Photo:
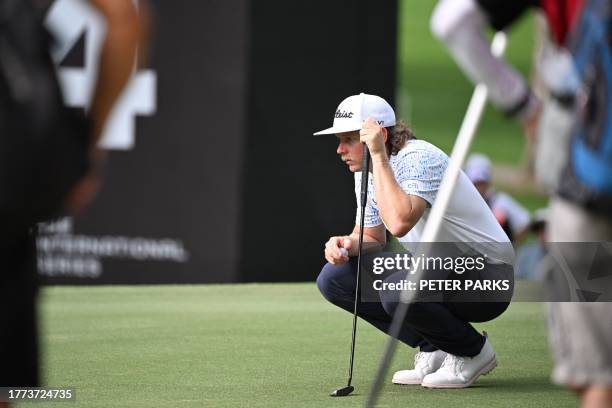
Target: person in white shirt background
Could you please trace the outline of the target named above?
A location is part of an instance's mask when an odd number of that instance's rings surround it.
[[[488,157],[483,154],[477,153],[473,153],[468,159],[465,166],[465,173],[474,185],[491,209],[500,224],[511,240],[513,242],[519,243],[524,240],[529,231],[530,217],[528,210],[515,200],[508,194],[494,189],[492,185],[492,166]]]

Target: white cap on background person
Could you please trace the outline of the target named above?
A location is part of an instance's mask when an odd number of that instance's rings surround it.
[[[343,100],[339,105],[334,116],[333,126],[327,129],[314,133],[314,135],[335,134],[360,130],[367,119],[371,118],[381,126],[386,127],[394,126],[397,122],[393,108],[384,99],[378,96],[362,93],[360,94],[351,96]]]
[[[469,179],[474,183],[483,182],[490,183],[491,179],[492,168],[491,163],[487,156],[482,154],[476,153],[469,156],[465,166],[465,172]]]

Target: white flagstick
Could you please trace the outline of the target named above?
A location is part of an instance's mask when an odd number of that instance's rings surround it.
[[[451,154],[448,167],[446,171],[424,230],[417,253],[427,256],[431,243],[435,242],[436,238],[462,166],[472,142],[483,113],[487,98],[487,89],[485,85],[479,83],[475,88]],[[392,359],[397,343],[396,337],[398,336],[410,304],[417,294],[417,290],[412,291],[403,290],[400,297],[400,303],[395,312],[389,332],[389,335],[378,370],[366,402],[366,407],[374,407],[382,386],[383,381]],[[497,32],[492,40],[491,49],[494,56],[501,57],[505,51],[507,40],[505,33]],[[423,274],[420,263],[413,276],[414,281],[419,282]],[[408,272],[406,278],[410,277]]]

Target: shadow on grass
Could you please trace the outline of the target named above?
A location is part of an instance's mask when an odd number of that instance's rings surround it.
[[[553,392],[566,392],[569,396],[571,393],[563,388],[552,384],[547,377],[535,376],[524,376],[526,377],[496,378],[491,378],[486,382],[473,384],[472,388],[482,388],[493,389],[499,393],[515,393],[519,391],[523,393],[540,393],[544,391]]]
[[[490,391],[497,394],[516,393],[532,393],[553,392],[566,393],[572,395],[568,390],[553,384],[546,377],[532,376],[526,377],[498,378],[482,379],[467,388],[451,389],[430,389],[418,386],[405,385],[386,386],[384,392],[394,393],[409,390],[420,392],[447,393],[461,393],[470,394],[471,392]]]

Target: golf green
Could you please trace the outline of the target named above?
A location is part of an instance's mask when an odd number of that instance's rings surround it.
[[[333,389],[345,385],[350,345],[351,315],[327,303],[319,294],[314,283],[295,284],[264,284],[161,286],[50,287],[42,290],[40,303],[43,374],[45,386],[75,387],[76,403],[56,404],[52,406],[82,407],[353,407],[363,406],[386,336],[361,321],[358,328],[354,385],[356,389],[351,397],[333,399],[327,395]],[[549,383],[551,364],[547,346],[542,304],[516,303],[499,319],[477,327],[488,331],[499,360],[499,367],[467,390],[426,390],[416,386],[397,386],[387,383],[380,400],[380,407],[463,407],[476,406],[501,407],[516,406],[551,407],[576,406],[576,399],[568,392]],[[413,352],[409,347],[400,346],[393,363],[393,370],[411,367]]]

